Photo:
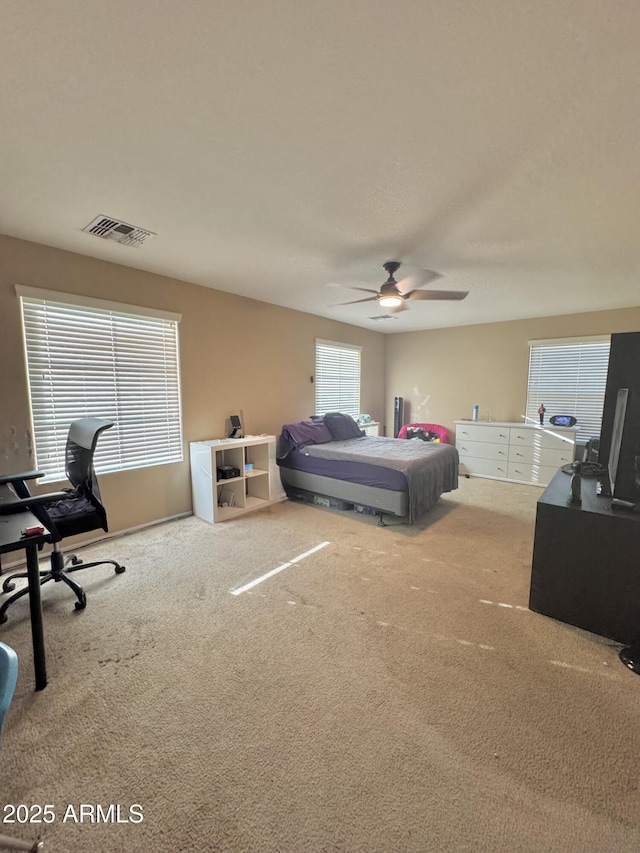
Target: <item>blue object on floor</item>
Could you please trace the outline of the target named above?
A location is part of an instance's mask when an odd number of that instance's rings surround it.
[[[2,727],[6,713],[11,703],[14,693],[17,681],[18,671],[18,660],[16,652],[9,646],[0,642],[0,735],[1,737]]]

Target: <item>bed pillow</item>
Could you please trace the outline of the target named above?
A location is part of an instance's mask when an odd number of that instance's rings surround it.
[[[285,425],[284,429],[286,429],[295,445],[300,448],[310,444],[318,444],[333,441],[333,436],[323,421],[303,421]]]
[[[328,428],[333,440],[342,440],[357,437],[361,437],[365,434],[358,426],[355,421],[351,416],[337,412],[325,413],[324,422]]]

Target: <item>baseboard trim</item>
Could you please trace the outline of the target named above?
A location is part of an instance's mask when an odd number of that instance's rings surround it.
[[[139,531],[191,516],[193,512],[187,512],[163,518],[122,530],[113,532],[108,532],[90,539],[81,542],[73,546],[71,550],[75,552],[80,551],[84,548],[101,542],[123,537]],[[12,570],[26,566],[26,557],[23,557],[11,562],[3,563],[0,569],[0,576]],[[45,546],[40,554],[40,558],[47,557],[50,553],[52,549]],[[23,552],[16,552],[17,555]]]

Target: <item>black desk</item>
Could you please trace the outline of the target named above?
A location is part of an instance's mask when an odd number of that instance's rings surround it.
[[[22,511],[17,513],[7,514],[0,514],[0,554],[24,549],[26,552],[33,651],[36,691],[46,688],[47,682],[39,571],[38,546],[49,541],[50,534],[47,530],[42,534],[28,537],[22,536],[21,532],[24,528],[40,523],[30,511]],[[0,485],[0,504],[15,501],[15,496],[6,485]]]
[[[610,498],[596,496],[596,478],[582,478],[582,506],[570,506],[566,503],[571,477],[559,470],[538,501],[529,605],[530,609],[591,632],[625,644],[637,642],[640,635],[640,514],[628,510],[612,508]]]

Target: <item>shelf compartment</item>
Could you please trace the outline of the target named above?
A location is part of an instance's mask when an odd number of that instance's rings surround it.
[[[232,478],[234,479],[224,480],[217,484],[217,503],[219,509],[243,509],[245,505],[245,497],[244,478]],[[223,492],[228,491],[233,497],[233,503],[225,507],[224,505]]]
[[[264,501],[268,501],[270,497],[269,480],[268,476],[261,476],[256,476],[246,478],[246,493],[247,499],[257,498]]]
[[[258,509],[263,507],[269,503],[269,500],[255,496],[247,495],[245,505],[245,510]]]

